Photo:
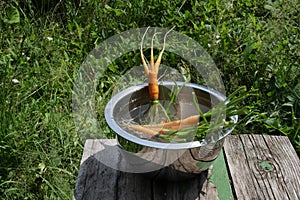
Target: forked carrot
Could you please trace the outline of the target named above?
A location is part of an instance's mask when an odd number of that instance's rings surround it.
[[[142,37],[140,48],[140,53],[142,61],[143,66],[146,74],[148,78],[148,84],[150,100],[153,102],[157,102],[149,109],[161,109],[163,114],[167,117],[169,122],[159,124],[151,123],[159,120],[151,120],[150,125],[131,125],[127,128],[137,131],[141,132],[149,136],[154,136],[158,134],[171,134],[175,132],[198,124],[200,116],[198,115],[192,116],[181,120],[171,121],[170,120],[164,110],[164,108],[160,108],[158,100],[159,96],[158,75],[159,69],[164,51],[165,51],[166,39],[167,35],[172,31],[174,27],[165,33],[164,37],[163,46],[162,50],[160,52],[156,61],[154,60],[153,45],[155,36],[159,33],[154,33],[152,36],[150,54],[150,63],[148,62],[143,53],[143,47],[144,39],[150,27],[148,27]],[[151,119],[151,115],[150,118]]]
[[[148,27],[143,35],[140,47],[140,52],[143,66],[146,74],[148,78],[148,84],[150,99],[154,101],[158,100],[159,94],[158,79],[158,75],[159,67],[161,63],[163,52],[164,54],[166,39],[167,35],[172,31],[174,27],[167,32],[166,33],[164,36],[164,40],[163,47],[156,61],[154,63],[153,46],[153,42],[156,34],[158,34],[159,33],[155,33],[152,37],[151,46],[150,65],[147,61],[146,63],[145,57],[143,53],[143,44],[145,36],[148,31],[148,29],[151,27]]]

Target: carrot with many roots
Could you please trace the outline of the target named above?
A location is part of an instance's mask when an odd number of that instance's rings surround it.
[[[151,40],[150,59],[150,63],[148,62],[143,53],[143,45],[145,37],[150,27],[148,27],[143,34],[140,46],[140,53],[143,66],[146,74],[148,78],[148,85],[150,100],[150,108],[144,114],[144,116],[141,116],[143,122],[146,122],[146,125],[128,125],[127,127],[132,130],[142,133],[151,137],[156,136],[159,134],[171,135],[176,132],[193,126],[197,125],[199,121],[200,115],[191,116],[187,118],[180,120],[171,121],[165,108],[160,104],[159,100],[159,90],[158,77],[159,69],[165,49],[167,35],[172,31],[174,27],[165,33],[163,40],[163,46],[155,62],[154,55],[153,49],[155,36],[160,33],[154,33]]]
[[[153,43],[155,36],[159,33],[155,33],[152,37],[151,45],[150,60],[150,65],[145,58],[145,57],[143,53],[143,45],[144,39],[148,30],[151,27],[148,27],[143,35],[140,47],[140,52],[143,66],[146,74],[148,78],[148,86],[149,90],[150,98],[152,101],[157,101],[159,97],[158,75],[159,69],[160,63],[161,65],[162,56],[165,50],[166,38],[168,34],[172,31],[174,27],[167,32],[164,37],[163,47],[158,56],[157,60],[154,63]]]
[[[144,39],[150,27],[148,27],[142,37],[141,43],[140,46],[140,53],[143,66],[146,74],[148,78],[148,86],[150,98],[151,102],[150,101],[150,106],[147,112],[144,113],[144,116],[141,117],[143,121],[144,121],[149,124],[155,124],[159,123],[163,121],[170,121],[168,114],[165,109],[160,103],[158,99],[159,99],[159,90],[158,77],[159,69],[164,51],[165,51],[166,39],[167,35],[173,30],[173,28],[168,31],[164,36],[163,48],[160,52],[156,61],[154,60],[154,56],[153,49],[155,36],[160,33],[154,33],[152,37],[151,43],[150,62],[151,63],[148,62],[143,53],[143,45]]]

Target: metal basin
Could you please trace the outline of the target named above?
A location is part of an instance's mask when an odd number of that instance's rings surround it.
[[[119,148],[124,152],[124,156],[133,155],[133,156],[145,161],[142,167],[146,170],[136,170],[139,172],[149,172],[154,171],[163,176],[174,179],[180,179],[183,177],[189,177],[192,175],[197,174],[207,169],[218,156],[223,146],[225,137],[232,132],[233,128],[213,133],[213,137],[208,138],[202,141],[192,141],[180,143],[174,142],[169,143],[149,140],[139,137],[123,127],[120,122],[123,120],[135,120],[135,116],[140,112],[144,112],[149,104],[148,84],[143,84],[128,88],[115,95],[107,104],[105,110],[105,117],[108,125],[117,135],[117,139],[119,144]],[[179,82],[162,82],[160,85],[160,95],[159,99],[162,101],[168,101],[169,95],[173,90],[175,86],[182,88],[178,94],[175,102],[177,114],[179,118],[184,118],[192,115],[199,114],[191,102],[191,93],[195,92],[198,103],[204,112],[210,109],[217,103],[225,100],[225,96],[217,92],[196,84]],[[136,160],[130,156],[127,162],[132,162],[132,166],[136,166]],[[238,118],[235,116],[231,118],[236,123]]]

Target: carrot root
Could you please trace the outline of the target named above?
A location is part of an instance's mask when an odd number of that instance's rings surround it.
[[[188,117],[184,119],[180,120],[173,121],[159,124],[153,125],[146,125],[146,127],[153,127],[162,128],[171,129],[173,127],[183,127],[195,125],[199,122],[200,115],[194,115],[189,117]]]
[[[178,131],[183,129],[191,127],[198,124],[199,119],[199,115],[196,115],[189,117],[182,120],[178,120],[160,124],[150,125],[132,125],[128,126],[128,128],[136,131],[141,132],[147,135],[152,137],[157,135],[158,134],[171,134],[175,132],[173,131]]]
[[[156,131],[152,129],[139,125],[130,125],[132,126],[128,126],[128,128],[134,130],[145,134],[151,137],[152,137],[158,134],[159,132]]]

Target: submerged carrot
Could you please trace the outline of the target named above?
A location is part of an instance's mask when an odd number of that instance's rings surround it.
[[[160,124],[150,125],[132,125],[128,126],[128,128],[133,130],[141,132],[150,136],[155,136],[160,133],[163,134],[171,134],[175,132],[173,131],[177,131],[194,126],[194,125],[198,124],[199,119],[199,115],[196,115],[189,117],[182,120],[178,120]]]
[[[141,132],[147,135],[152,137],[153,136],[157,135],[159,132],[156,131],[146,127],[139,125],[131,125],[129,126],[128,127],[128,128],[136,131]]]
[[[181,120],[177,120],[169,122],[153,125],[147,125],[144,127],[151,127],[171,129],[176,129],[175,127],[179,127],[177,129],[179,129],[181,127],[196,125],[199,121],[200,115],[194,115],[192,116],[191,116]]]

